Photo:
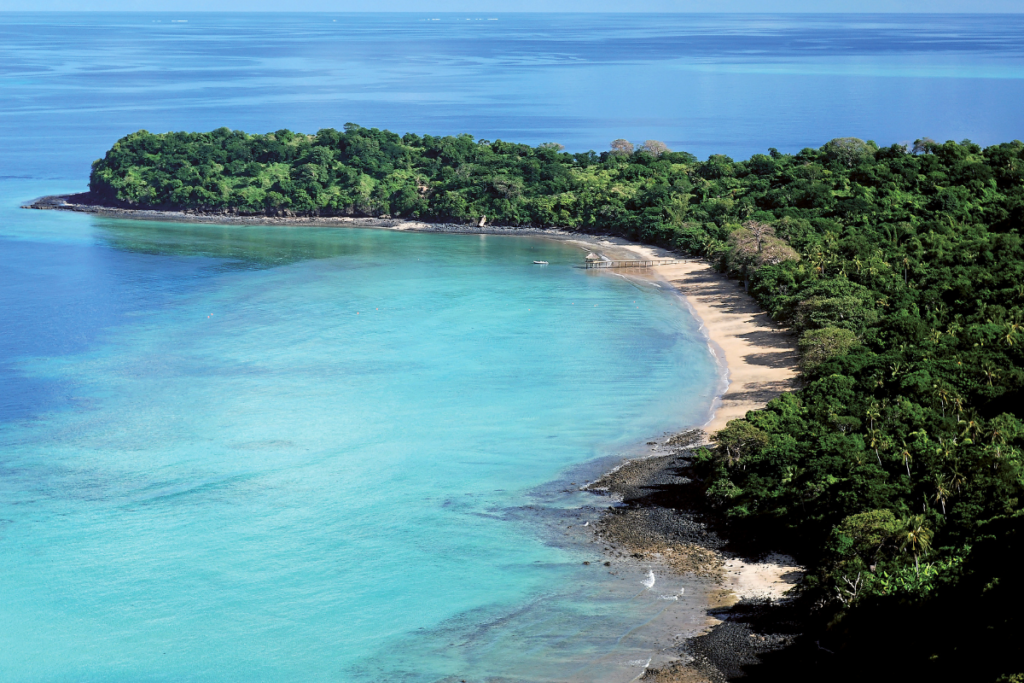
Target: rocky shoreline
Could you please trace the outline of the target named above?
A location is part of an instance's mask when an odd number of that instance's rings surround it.
[[[609,558],[659,562],[677,574],[700,577],[720,587],[712,593],[707,632],[684,642],[677,651],[678,661],[666,667],[647,669],[640,680],[662,683],[722,683],[745,676],[744,667],[759,664],[761,655],[788,646],[798,634],[797,622],[790,617],[789,598],[783,594],[798,583],[802,575],[789,558],[778,556],[761,563],[762,558],[745,558],[733,551],[727,539],[719,533],[719,520],[701,510],[701,483],[692,469],[693,451],[708,444],[706,433],[696,428],[654,443],[650,457],[629,460],[584,488],[593,492],[614,496],[620,504],[610,507],[596,526],[595,536]],[[767,568],[779,569],[752,582],[741,580]]]

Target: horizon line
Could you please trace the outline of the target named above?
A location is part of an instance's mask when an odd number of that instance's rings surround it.
[[[997,11],[983,10],[964,12],[934,12],[919,10],[853,12],[849,11],[743,11],[727,10],[711,12],[686,10],[658,11],[604,10],[597,11],[585,10],[568,11],[540,10],[514,12],[504,11],[482,11],[378,10],[351,10],[341,11],[319,10],[254,10],[240,9],[230,10],[196,9],[179,10],[145,9],[118,10],[102,9],[32,9],[32,10],[0,8],[0,14],[49,14],[53,13],[72,14],[318,14],[332,15],[365,14],[466,15],[482,15],[569,14],[661,15],[676,14],[699,15],[808,15],[855,15],[859,16],[880,15],[919,15],[942,16],[1002,15],[1011,16],[1024,14],[1024,7],[1019,11]]]

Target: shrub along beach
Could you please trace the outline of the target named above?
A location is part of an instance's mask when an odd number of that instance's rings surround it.
[[[809,570],[797,601],[804,638],[748,672],[769,679],[892,677],[907,673],[934,680],[969,670],[971,680],[1024,681],[1024,662],[1017,653],[1021,598],[1012,582],[1022,526],[1024,283],[1024,143],[992,145],[918,140],[911,148],[844,138],[792,155],[775,151],[738,162],[717,154],[704,162],[651,140],[637,149],[620,139],[609,152],[564,153],[556,143],[533,147],[500,141],[395,134],[349,124],[342,132],[248,134],[222,129],[209,133],[134,133],[122,139],[93,168],[89,194],[69,201],[111,207],[265,216],[365,216],[463,224],[551,228],[615,236],[702,257],[744,287],[773,320],[798,334],[803,385],[728,423],[692,461],[702,487],[696,505],[716,516],[730,541],[752,552],[774,550],[791,553]]]

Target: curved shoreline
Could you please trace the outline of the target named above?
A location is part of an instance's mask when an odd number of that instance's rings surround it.
[[[759,409],[781,394],[797,388],[798,358],[795,336],[776,325],[765,311],[734,282],[727,279],[705,262],[691,261],[653,268],[656,273],[670,282],[689,302],[713,343],[721,350],[728,373],[728,385],[712,420],[706,428],[712,434],[722,428],[731,420],[744,417],[748,411]]]
[[[643,680],[661,683],[698,683],[727,680],[723,671],[735,672],[741,664],[756,661],[758,654],[785,646],[790,640],[772,633],[758,633],[745,621],[765,605],[785,600],[785,593],[802,580],[803,570],[791,557],[777,554],[761,558],[745,557],[728,550],[728,539],[719,536],[698,509],[703,490],[691,468],[691,449],[706,445],[729,421],[744,417],[748,411],[759,409],[784,392],[798,388],[798,355],[795,335],[775,324],[738,282],[715,270],[709,263],[693,259],[651,268],[648,275],[672,287],[684,300],[707,337],[709,346],[722,365],[724,390],[720,392],[700,435],[693,430],[658,440],[655,451],[642,459],[626,460],[589,486],[602,488],[618,496],[626,508],[609,510],[595,532],[601,541],[625,549],[638,559],[657,562],[676,576],[709,580],[721,588],[710,592],[704,633],[688,639],[676,653],[677,659],[644,670]],[[670,258],[679,256],[664,249],[638,244],[618,238],[597,238],[597,248],[619,249],[641,259]],[[734,607],[742,612],[733,618],[722,615],[723,610]]]
[[[795,337],[776,324],[738,284],[714,270],[710,264],[695,258],[671,264],[655,266],[644,271],[670,284],[684,299],[705,333],[713,350],[724,364],[724,388],[704,429],[713,435],[730,420],[743,417],[747,411],[758,409],[780,394],[797,388],[797,355]],[[552,228],[547,229],[436,223],[383,218],[247,216],[139,209],[128,209],[66,201],[83,195],[54,195],[35,199],[21,208],[69,211],[123,219],[191,222],[232,225],[270,225],[320,227],[356,227],[411,231],[474,234],[528,235],[575,242],[586,248],[611,251],[642,259],[673,258],[679,256],[665,249],[643,245],[617,238]]]
[[[698,485],[687,478],[690,448],[708,443],[704,438],[690,441],[660,437],[653,452],[640,459],[628,458],[585,488],[610,490],[624,501],[625,509],[609,509],[595,530],[595,539],[612,546],[612,552],[621,560],[625,549],[642,562],[654,562],[677,576],[709,580],[722,587],[708,602],[707,629],[722,623],[710,612],[745,599],[780,599],[784,591],[797,583],[799,570],[790,558],[778,556],[761,563],[740,558],[724,550],[727,541],[717,536],[694,510]],[[773,323],[737,281],[729,279],[705,262],[692,259],[642,270],[615,273],[670,285],[696,318],[723,372],[704,430],[712,436],[729,422],[761,407],[785,391],[797,388],[797,355],[795,337]],[[316,218],[224,215],[116,208],[66,202],[75,195],[59,195],[38,199],[22,208],[63,210],[121,219],[236,225],[378,228],[398,231],[535,236],[574,243],[584,249],[610,253],[612,258],[678,258],[678,254],[618,238],[556,229],[521,228],[346,217]],[[685,645],[678,660],[659,669],[644,667],[643,679],[659,681],[697,681],[715,679],[714,671],[691,666],[693,649]],[[672,502],[649,495],[652,489],[676,488]],[[736,646],[736,660],[747,654],[748,641]]]
[[[730,420],[743,417],[747,411],[760,408],[780,394],[797,388],[797,355],[795,337],[776,324],[739,285],[700,260],[690,259],[673,264],[655,266],[645,270],[671,285],[685,300],[706,333],[713,350],[724,360],[727,385],[705,428],[712,435]],[[436,223],[385,218],[248,216],[124,208],[68,202],[84,195],[52,195],[33,200],[21,208],[70,211],[122,219],[172,221],[234,225],[280,225],[285,226],[382,228],[391,230],[475,234],[529,235],[576,242],[584,247],[615,251],[643,259],[674,258],[678,255],[661,248],[642,245],[622,239],[552,228],[547,229]]]
[[[727,385],[711,418],[704,428],[711,436],[731,420],[744,417],[748,411],[762,408],[771,400],[785,392],[798,388],[798,355],[795,335],[773,322],[736,280],[731,280],[703,260],[689,259],[672,264],[654,266],[648,270],[659,279],[671,285],[684,299],[705,332],[716,354],[720,354],[727,371]],[[627,250],[641,259],[678,258],[677,254],[661,248],[642,245],[615,238],[596,237],[598,246]]]

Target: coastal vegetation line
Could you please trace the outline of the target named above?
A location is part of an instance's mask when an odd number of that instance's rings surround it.
[[[348,124],[343,131],[249,135],[224,128],[210,133],[130,134],[93,165],[88,201],[115,207],[250,215],[379,216],[480,225],[548,227],[615,235],[704,257],[737,280],[776,321],[799,333],[803,386],[728,424],[694,460],[703,486],[703,506],[724,521],[730,537],[751,547],[790,552],[809,569],[799,597],[807,612],[805,647],[749,672],[770,679],[784,663],[788,680],[877,678],[882,660],[887,674],[945,679],[968,670],[972,680],[1024,681],[1024,663],[1015,655],[1022,603],[1013,581],[1022,525],[1024,406],[1021,347],[1024,337],[1024,143],[1017,141],[982,148],[976,144],[919,140],[911,147],[842,138],[792,155],[771,151],[740,162],[718,154],[704,161],[652,141],[639,148],[618,140],[609,152],[564,153],[557,144],[527,145],[459,137],[404,135]]]

